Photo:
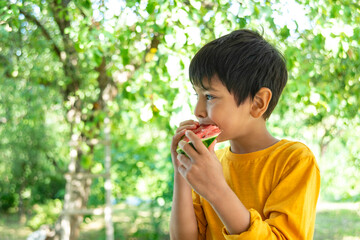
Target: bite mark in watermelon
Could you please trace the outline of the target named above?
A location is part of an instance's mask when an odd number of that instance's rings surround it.
[[[213,143],[216,138],[221,132],[221,131],[217,126],[213,125],[202,125],[197,128],[198,129],[192,130],[200,139],[201,139],[203,143],[207,148]],[[180,140],[182,140],[188,143],[194,148],[194,146],[192,142],[185,136]],[[182,149],[178,147],[176,151],[180,154],[186,154]]]

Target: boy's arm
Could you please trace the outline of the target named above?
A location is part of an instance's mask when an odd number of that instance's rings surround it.
[[[185,240],[198,239],[197,223],[193,205],[191,188],[188,184],[179,173],[175,170],[174,181],[173,199],[172,206],[170,224],[170,235],[171,239],[176,240],[183,239]]]
[[[316,207],[320,186],[320,175],[317,166],[313,157],[308,157],[299,159],[291,167],[288,172],[283,175],[279,183],[267,199],[263,212],[266,218],[264,221],[257,210],[250,208],[251,221],[249,229],[241,234],[235,235],[231,235],[227,228],[223,228],[223,237],[230,240],[239,239],[294,239],[303,240],[312,239],[314,230],[316,211]]]
[[[223,175],[221,164],[214,153],[214,144],[207,149],[196,135],[190,131],[185,132],[194,145],[195,149],[181,141],[179,146],[185,151],[190,158],[183,155],[178,156],[181,163],[179,170],[181,174],[197,193],[203,197],[210,203],[217,214],[230,234],[239,234],[247,230],[250,224],[250,214],[247,209],[228,185]]]
[[[209,199],[209,202],[223,223],[227,231],[230,235],[239,234],[248,230],[250,226],[250,213],[247,209],[228,185],[227,184],[221,189],[219,189],[218,193]]]
[[[197,127],[198,123],[192,120],[181,123],[177,131],[172,140],[171,148],[171,152],[174,169],[174,181],[173,198],[171,214],[170,223],[170,235],[171,239],[177,240],[182,239],[187,240],[198,239],[198,233],[197,222],[193,205],[192,196],[192,190],[190,186],[186,181],[180,174],[178,170],[180,163],[177,159],[178,155],[176,151],[178,143],[185,132],[185,130],[195,128]]]

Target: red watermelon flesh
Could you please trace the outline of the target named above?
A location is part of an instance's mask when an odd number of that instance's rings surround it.
[[[205,146],[208,147],[211,145],[216,138],[221,132],[221,131],[217,126],[213,125],[202,125],[197,128],[198,129],[192,130],[202,141]],[[190,145],[194,147],[192,143],[190,141],[185,135],[182,139],[182,140],[187,142],[191,144]],[[178,148],[177,147],[177,152],[181,154],[185,154],[185,153],[182,149]]]

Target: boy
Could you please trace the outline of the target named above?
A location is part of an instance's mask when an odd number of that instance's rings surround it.
[[[315,158],[309,149],[303,144],[286,140],[279,140],[270,135],[266,128],[266,121],[275,107],[287,80],[287,72],[284,57],[257,33],[249,30],[238,30],[206,44],[193,58],[189,68],[190,79],[198,96],[195,112],[198,122],[190,120],[181,123],[172,140],[171,151],[174,168],[174,188],[172,210],[170,224],[170,234],[172,239],[312,239],[314,230],[316,207],[320,185],[320,174]],[[202,124],[213,124],[223,130],[217,139],[218,142],[229,140],[231,146],[214,152],[214,143],[207,149],[192,131]],[[180,139],[184,134],[193,142],[194,148]],[[183,149],[186,155],[176,153],[177,146]]]

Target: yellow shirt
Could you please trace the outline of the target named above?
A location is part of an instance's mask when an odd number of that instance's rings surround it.
[[[220,219],[207,201],[193,191],[193,203],[198,223],[199,239],[248,239],[313,239],[317,202],[320,188],[320,174],[315,158],[310,149],[302,143],[282,140],[269,148],[256,152],[245,154],[235,154],[230,151],[230,147],[216,151],[217,156],[221,162],[225,178],[228,184],[249,211],[251,218],[251,224],[249,230],[238,235],[229,235]]]

